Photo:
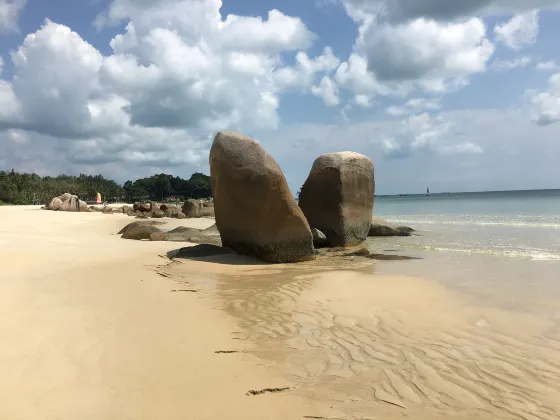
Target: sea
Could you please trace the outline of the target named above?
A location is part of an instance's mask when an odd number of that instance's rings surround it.
[[[397,225],[406,225],[416,230],[415,235],[408,237],[386,238],[368,238],[368,246],[373,252],[418,258],[407,261],[388,261],[376,265],[379,272],[420,276],[442,282],[451,287],[466,292],[482,301],[486,299],[509,309],[528,311],[546,312],[547,316],[560,319],[560,305],[550,301],[555,300],[560,303],[560,190],[532,190],[528,191],[510,191],[432,194],[397,196],[376,196],[374,207],[374,216],[383,218]]]

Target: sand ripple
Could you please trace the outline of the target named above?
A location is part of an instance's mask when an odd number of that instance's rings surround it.
[[[349,418],[371,418],[372,413],[384,413],[393,418],[414,414],[439,418],[537,419],[551,420],[560,418],[560,337],[557,327],[546,321],[470,305],[441,287],[419,280],[396,278],[376,281],[377,277],[346,273],[299,273],[287,271],[280,274],[271,272],[260,275],[256,269],[247,275],[239,274],[220,277],[218,289],[225,309],[236,316],[242,329],[238,337],[255,343],[253,354],[282,366],[296,384],[296,392],[311,398],[337,402],[334,406]]]

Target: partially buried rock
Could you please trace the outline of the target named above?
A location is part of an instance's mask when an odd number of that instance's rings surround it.
[[[323,232],[315,228],[311,229],[311,230],[313,237],[313,242],[315,247],[322,247],[327,246],[327,239]]]
[[[367,236],[374,237],[401,236],[410,236],[413,229],[404,226],[398,227],[394,226],[389,222],[383,219],[379,218],[372,218],[371,225]]]
[[[172,206],[166,206],[164,210],[162,207],[162,211],[164,211],[166,217],[175,218],[181,219],[185,218],[185,216],[182,211],[178,207]]]
[[[228,247],[241,254],[251,255],[270,263],[289,263],[315,259],[312,237],[308,222],[292,196],[284,176],[277,162],[261,148],[257,142],[239,133],[221,132],[215,137],[210,153],[211,184],[213,193],[216,222],[224,247]]]
[[[123,239],[128,239],[139,240],[150,239],[150,235],[155,232],[160,232],[161,230],[155,226],[146,224],[140,224],[142,225],[125,230],[122,236]]]
[[[134,222],[130,223],[122,228],[117,234],[122,234],[129,230],[136,228],[140,226],[154,225],[158,225],[163,224],[163,222],[157,221],[142,221],[138,222]]]
[[[371,223],[371,217],[373,209],[375,188],[373,163],[368,157],[352,152],[341,152],[322,155],[315,160],[310,173],[301,190],[299,197],[299,204],[311,227],[316,228],[325,234],[329,246],[353,246],[361,243],[367,238]]]
[[[168,253],[169,258],[200,258],[216,256],[234,254],[230,249],[218,246],[206,244],[196,245],[196,246],[181,248],[180,250]]]
[[[106,214],[113,214],[113,210],[112,207],[108,206],[105,206],[102,210],[103,213]]]
[[[168,232],[156,232],[150,235],[150,241],[157,241],[188,242],[202,244],[208,244],[220,246],[221,244],[219,233],[214,225],[211,227],[203,230],[192,228],[183,227],[183,226],[176,228]]]
[[[136,211],[143,212],[150,212],[151,205],[149,203],[145,203],[137,202],[133,204],[133,209],[136,213]]]
[[[159,210],[157,211],[153,211],[152,213],[152,217],[155,218],[163,218],[165,216],[164,212],[163,212]]]

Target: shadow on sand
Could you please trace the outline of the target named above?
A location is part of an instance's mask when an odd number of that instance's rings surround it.
[[[198,245],[192,246],[169,251],[166,256],[170,259],[184,259],[230,265],[253,265],[257,266],[270,265],[270,264],[256,259],[252,257],[238,254],[228,248],[207,244],[202,244]]]

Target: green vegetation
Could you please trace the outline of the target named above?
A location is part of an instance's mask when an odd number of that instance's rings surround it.
[[[163,201],[168,200],[182,200],[190,198],[206,198],[211,196],[210,177],[200,173],[194,173],[188,181],[184,179],[165,174],[160,174],[147,178],[139,179],[133,182],[128,180],[123,186],[124,200],[128,202],[147,200]]]
[[[94,200],[98,191],[102,196],[103,200],[114,201],[124,200],[131,202],[145,200],[175,200],[179,201],[189,198],[203,198],[211,196],[210,177],[200,173],[193,174],[189,180],[164,174],[155,175],[151,177],[127,182],[121,187],[116,181],[106,179],[101,175],[94,176],[81,174],[77,176],[60,175],[56,177],[42,177],[36,174],[18,173],[13,170],[9,172],[0,171],[0,203],[17,204],[48,204],[52,198],[67,192],[76,195],[85,201]]]

